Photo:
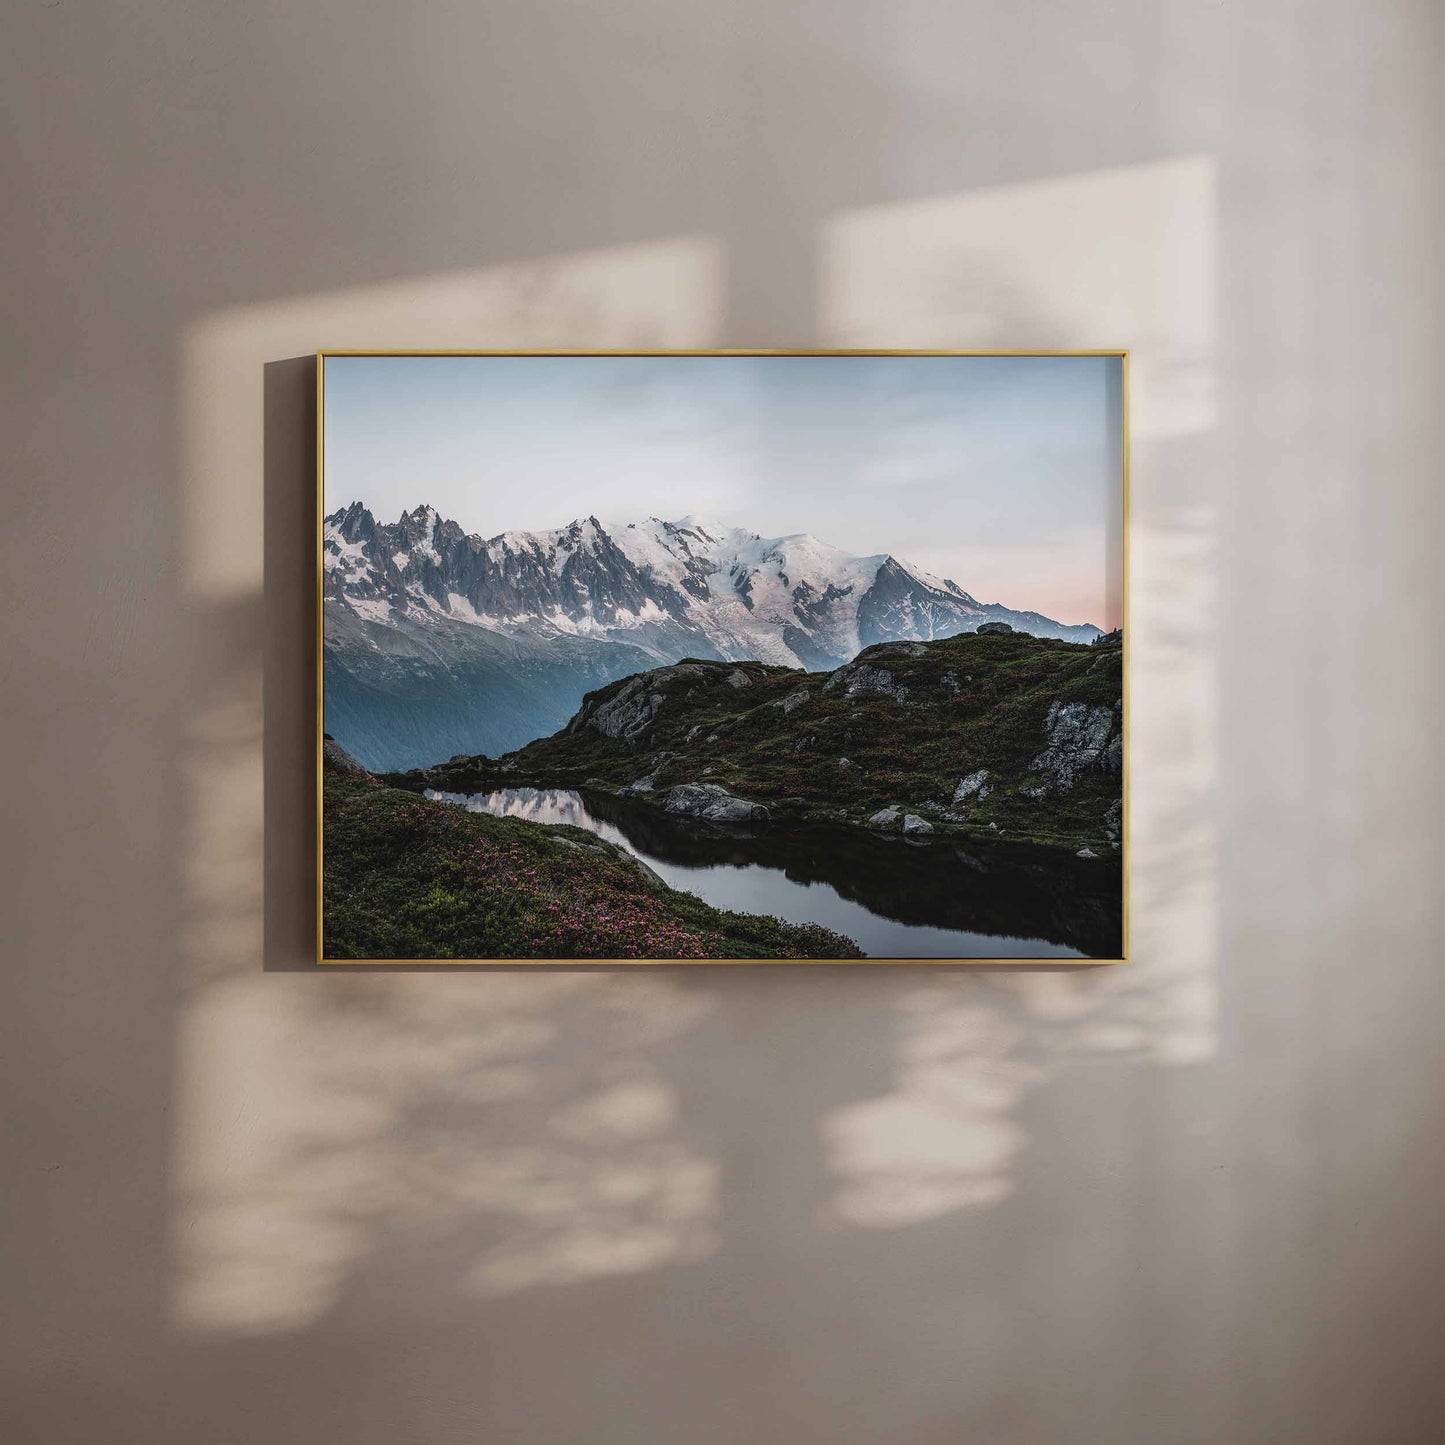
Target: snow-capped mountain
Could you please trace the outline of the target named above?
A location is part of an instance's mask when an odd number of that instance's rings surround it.
[[[790,666],[840,665],[872,642],[942,638],[1000,619],[1037,635],[1092,642],[1098,628],[1062,625],[1039,615],[980,603],[962,588],[885,554],[856,557],[807,534],[772,538],[694,518],[605,524],[590,516],[554,530],[469,536],[430,507],[419,507],[390,525],[378,523],[364,507],[357,502],[325,520],[326,599],[369,622],[395,625],[400,618],[457,620],[507,635],[570,636],[629,643],[668,661],[680,645],[728,660],[753,659]]]
[[[438,762],[451,752],[503,751],[563,725],[585,692],[617,677],[686,656],[759,661],[815,670],[840,666],[873,642],[941,639],[995,620],[1041,635],[1089,643],[1100,629],[1062,625],[1038,614],[980,603],[955,583],[923,572],[888,554],[856,557],[807,534],[771,538],[697,518],[604,523],[592,516],[553,530],[480,537],[422,505],[387,525],[356,502],[324,519],[328,731],[371,767],[396,767]]]

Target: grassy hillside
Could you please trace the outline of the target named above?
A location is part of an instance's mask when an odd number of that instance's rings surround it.
[[[638,675],[590,693],[566,729],[500,758],[465,758],[395,778],[400,787],[471,791],[524,784],[628,790],[662,804],[678,784],[711,784],[765,806],[774,818],[869,824],[881,810],[898,809],[870,826],[900,829],[910,813],[936,831],[968,833],[1104,850],[1118,844],[1121,811],[1122,651],[1116,634],[1090,646],[1013,633],[969,634],[936,642],[878,644],[835,672],[808,673],[755,663],[724,664],[691,660]]]
[[[719,910],[663,884],[624,851],[584,830],[485,816],[384,786],[365,776],[347,775],[328,766],[324,784],[324,921],[327,958],[470,959],[515,958],[845,958],[862,956],[852,941],[821,927],[788,925],[776,919]]]

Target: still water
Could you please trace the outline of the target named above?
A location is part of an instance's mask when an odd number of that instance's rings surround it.
[[[872,958],[1040,957],[1059,958],[1117,957],[1120,945],[1121,894],[1119,865],[1115,859],[1081,860],[1044,850],[999,844],[981,845],[941,838],[919,843],[867,834],[853,828],[801,829],[777,827],[751,832],[718,828],[673,817],[650,805],[589,791],[514,788],[470,795],[428,792],[427,796],[488,814],[586,828],[637,856],[670,884],[720,908],[770,915],[795,923],[819,923],[851,938]]]

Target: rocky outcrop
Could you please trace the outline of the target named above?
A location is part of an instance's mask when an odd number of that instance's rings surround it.
[[[1122,758],[1122,737],[1116,734],[1117,708],[1076,702],[1064,703],[1055,700],[1050,706],[1045,719],[1047,746],[1030,764],[1030,771],[1043,776],[1022,790],[1024,796],[1037,799],[1053,791],[1066,792],[1072,789],[1080,774],[1089,769],[1100,767],[1106,771],[1117,772]]]
[[[504,769],[518,768],[517,782],[540,787],[577,787],[587,777],[594,787],[644,800],[679,817],[726,823],[844,823],[919,841],[933,835],[989,831],[1052,846],[1090,846],[1104,859],[1118,849],[1122,715],[1120,654],[1015,634],[980,639],[971,633],[925,643],[886,643],[866,649],[853,664],[809,676],[777,665],[686,658],[590,692],[568,729],[500,759],[486,759],[465,787],[498,786]]]
[[[908,688],[881,663],[891,658],[914,658],[926,655],[927,648],[917,642],[890,642],[876,644],[865,649],[851,662],[835,670],[824,685],[824,691],[829,692],[841,689],[847,698],[872,693],[889,697],[902,704],[908,698]]]
[[[769,819],[768,809],[764,806],[736,796],[717,784],[678,784],[671,789],[664,804],[664,810],[669,813],[696,818],[708,822],[738,825],[766,823]]]
[[[633,676],[614,691],[601,690],[587,696],[582,707],[565,727],[567,734],[591,730],[611,738],[631,742],[647,732],[671,696],[689,696],[698,690],[723,686],[736,690],[751,688],[756,680],[744,668],[690,659],[679,663],[650,670]]]
[[[608,737],[629,740],[646,730],[663,705],[665,688],[668,684],[704,676],[703,666],[696,664],[681,664],[637,674],[609,696],[596,698],[589,696],[582,708],[566,726],[569,733],[590,729]]]
[[[1005,634],[1013,632],[1014,628],[1010,624],[999,621],[992,621],[981,624],[976,630],[979,634]]]

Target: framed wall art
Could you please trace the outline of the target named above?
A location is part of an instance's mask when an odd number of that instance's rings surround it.
[[[777,961],[1022,963],[1127,960],[1127,353],[788,352],[322,352],[318,358],[318,949],[321,962],[464,963]]]

